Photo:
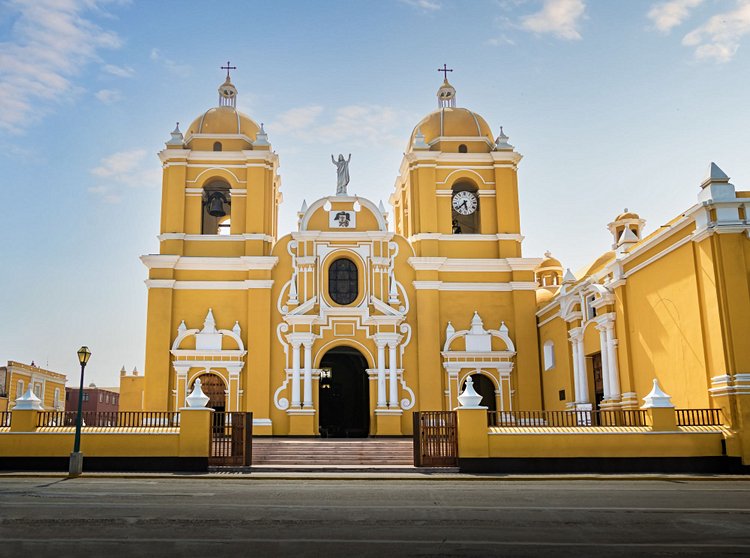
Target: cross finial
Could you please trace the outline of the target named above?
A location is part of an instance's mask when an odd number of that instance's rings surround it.
[[[444,64],[443,68],[440,68],[436,71],[443,72],[444,74],[444,80],[448,81],[447,80],[447,73],[453,71],[453,69],[449,69],[447,68],[447,64]]]
[[[225,66],[220,67],[220,69],[223,69],[227,70],[227,79],[231,78],[230,77],[230,70],[233,70],[238,68],[235,66],[231,66],[229,61],[227,61],[227,65]]]

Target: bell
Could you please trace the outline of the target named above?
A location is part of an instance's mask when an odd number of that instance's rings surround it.
[[[210,216],[217,217],[222,217],[226,215],[223,205],[224,196],[218,192],[211,195],[207,201],[208,207],[208,212]]]

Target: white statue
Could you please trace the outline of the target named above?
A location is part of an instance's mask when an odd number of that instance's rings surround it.
[[[351,155],[350,153],[347,160],[344,159],[343,154],[339,154],[337,161],[331,154],[332,162],[337,168],[337,188],[336,195],[341,195],[346,196],[347,192],[346,188],[350,180],[348,166],[351,160]]]

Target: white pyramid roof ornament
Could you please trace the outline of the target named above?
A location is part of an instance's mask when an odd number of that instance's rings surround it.
[[[728,183],[730,179],[726,173],[715,163],[711,161],[707,175],[701,185],[703,188],[713,183]]]
[[[302,205],[299,212],[303,214],[307,212],[308,208],[308,206],[306,200],[307,199],[303,199]]]
[[[380,200],[378,205],[378,209],[384,216],[387,215],[387,212],[385,208],[382,200]]]
[[[563,278],[563,283],[574,283],[576,282],[576,278],[573,274],[569,268],[567,268]]]
[[[14,411],[21,410],[32,410],[43,411],[44,409],[39,398],[33,393],[31,386],[29,386],[28,390],[21,396],[16,399],[16,404],[13,409]]]
[[[455,334],[455,329],[452,324],[449,320],[448,323],[446,327],[446,339],[448,339]]]
[[[486,333],[483,326],[483,322],[477,311],[475,310],[474,314],[471,321],[471,325],[470,334],[482,334]]]
[[[183,319],[178,327],[178,334],[180,334],[184,333],[187,329],[186,325],[184,320]]]
[[[656,377],[653,381],[653,385],[652,389],[647,396],[644,397],[645,404],[641,407],[642,409],[655,408],[675,408],[671,401],[671,397],[663,391],[659,385],[658,380]]]
[[[417,150],[425,150],[429,149],[429,145],[425,141],[425,136],[421,132],[421,128],[418,126],[415,133],[414,138],[412,145],[412,149]]]
[[[208,312],[204,321],[204,329],[199,333],[217,333],[216,327],[216,323],[211,308],[209,308]]]
[[[182,133],[179,129],[179,122],[177,122],[175,129],[171,133],[171,139],[166,142],[167,146],[173,145],[182,147],[184,144],[184,138]]]
[[[267,133],[265,131],[263,122],[260,128],[260,129],[256,135],[256,140],[252,143],[254,147],[263,147],[270,146]]]
[[[625,227],[624,231],[619,240],[618,244],[631,243],[640,241],[636,235],[630,227]]]
[[[123,365],[120,371],[120,375],[122,376],[126,376],[127,374],[127,372],[125,366]]]
[[[232,329],[233,333],[239,336],[241,333],[241,329],[238,321],[236,321],[235,324]]]
[[[500,151],[512,151],[514,148],[514,146],[508,143],[509,137],[504,133],[502,125],[500,128],[500,133],[496,139],[495,144],[495,150]]]

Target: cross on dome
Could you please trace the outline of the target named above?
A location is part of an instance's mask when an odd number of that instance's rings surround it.
[[[230,70],[237,69],[237,67],[235,66],[231,66],[231,65],[230,61],[227,61],[227,65],[225,66],[221,66],[220,69],[226,69],[227,71],[227,75],[226,77],[228,81],[230,78]]]
[[[444,63],[443,68],[438,68],[437,72],[443,72],[444,74],[444,80],[447,81],[447,73],[449,72],[453,72],[453,69],[449,69],[447,68],[447,64]]]

